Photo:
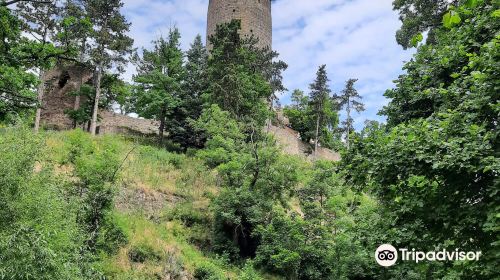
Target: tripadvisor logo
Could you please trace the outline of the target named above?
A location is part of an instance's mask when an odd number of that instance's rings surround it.
[[[412,261],[416,263],[423,261],[475,261],[479,260],[482,251],[472,252],[466,252],[456,249],[453,251],[448,251],[445,249],[438,251],[431,251],[427,252],[417,251],[414,249],[410,250],[401,248],[398,250],[390,244],[384,244],[379,246],[375,252],[375,259],[378,264],[385,267],[389,267],[395,264],[399,258],[403,261]]]

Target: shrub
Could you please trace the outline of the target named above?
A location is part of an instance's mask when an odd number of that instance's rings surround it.
[[[133,245],[130,249],[128,253],[128,257],[132,262],[143,263],[147,261],[157,261],[161,260],[161,254],[156,251],[151,245],[144,243],[138,243],[140,244]]]
[[[82,271],[86,264],[81,261],[80,249],[83,245],[83,238],[76,223],[75,206],[58,187],[59,183],[52,170],[43,166],[39,162],[35,172],[35,162],[44,158],[44,152],[42,138],[32,134],[28,128],[16,127],[7,129],[0,139],[0,272],[0,279],[81,279]]]
[[[203,212],[199,209],[195,209],[192,203],[187,202],[177,205],[173,208],[167,213],[167,217],[170,221],[175,219],[181,221],[185,226],[190,227],[196,224],[209,224],[209,218],[207,212]]]
[[[238,278],[240,280],[263,280],[263,279],[255,269],[252,261],[247,261],[240,274]]]
[[[215,264],[207,262],[205,262],[196,267],[194,274],[194,278],[198,280],[224,280],[228,279],[224,274],[223,270],[215,265]]]

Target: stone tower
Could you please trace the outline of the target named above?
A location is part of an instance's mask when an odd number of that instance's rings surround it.
[[[219,24],[229,22],[234,19],[241,19],[242,35],[253,35],[259,38],[259,47],[272,47],[272,27],[271,4],[272,0],[209,0],[208,18],[207,27],[207,45],[209,45],[208,40],[209,36],[215,33],[216,27]]]

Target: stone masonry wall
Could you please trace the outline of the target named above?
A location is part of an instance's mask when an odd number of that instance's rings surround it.
[[[253,35],[259,38],[259,47],[272,47],[272,25],[271,4],[271,0],[210,0],[209,3],[207,29],[207,46],[209,36],[215,33],[216,26],[222,23],[227,23],[234,19],[238,19],[241,20],[242,28],[242,35]]]
[[[86,83],[90,81],[93,75],[92,71],[76,66],[58,66],[46,73],[44,78],[47,88],[42,108],[41,123],[45,128],[57,130],[68,130],[73,128],[73,122],[65,112],[66,110],[74,109],[75,97],[71,95],[71,92],[77,90],[81,79],[82,83]],[[138,134],[148,135],[157,133],[159,125],[157,121],[135,118],[114,113],[113,111],[99,111],[100,120],[98,126],[98,134],[115,133]],[[81,100],[82,105],[86,100]]]

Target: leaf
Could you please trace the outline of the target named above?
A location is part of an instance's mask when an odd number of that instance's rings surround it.
[[[500,9],[498,9],[496,10],[492,13],[493,18],[494,17],[500,17]]]
[[[467,0],[467,2],[465,4],[466,7],[472,8],[476,7],[479,3],[479,0]]]
[[[420,33],[416,35],[411,39],[411,46],[413,47],[417,47],[419,42],[420,43],[423,39],[423,37],[422,33]]]
[[[453,11],[448,11],[443,17],[443,25],[447,28],[451,28],[455,25],[459,24],[461,22],[461,18],[460,17],[457,13]]]

